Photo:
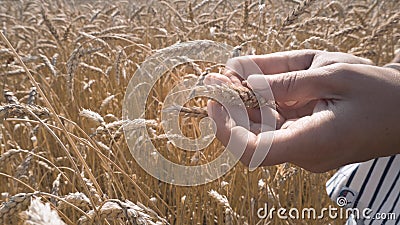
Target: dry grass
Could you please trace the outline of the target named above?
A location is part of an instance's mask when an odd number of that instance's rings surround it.
[[[154,142],[159,152],[173,162],[189,165],[206,163],[219,155],[224,148],[216,140],[202,152],[190,153],[175,148],[166,140],[159,123],[159,110],[169,90],[186,76],[197,76],[209,65],[204,62],[174,68],[159,81],[147,103],[146,121],[121,121],[122,102],[128,82],[141,63],[155,51],[181,41],[208,39],[236,46],[235,54],[261,54],[293,49],[312,48],[347,52],[369,58],[379,65],[389,62],[399,45],[399,23],[398,2],[369,0],[311,1],[280,1],[276,0],[262,1],[195,0],[187,1],[143,1],[119,0],[111,3],[96,0],[86,1],[46,0],[20,1],[4,0],[0,6],[0,25],[3,33],[21,58],[17,57],[4,41],[0,41],[0,73],[2,97],[0,110],[1,126],[0,189],[1,197],[0,224],[29,224],[40,220],[39,206],[52,215],[56,211],[65,224],[145,224],[301,224],[343,224],[338,220],[280,220],[276,217],[269,221],[260,221],[255,212],[267,202],[276,207],[314,207],[318,209],[333,204],[325,194],[324,184],[331,173],[312,174],[288,164],[263,168],[250,172],[240,163],[219,180],[197,187],[179,187],[161,182],[149,175],[136,164],[124,140],[121,126],[128,123],[132,126],[145,123],[154,134]],[[181,117],[184,135],[195,137],[199,135],[198,118]],[[206,99],[194,99],[186,107],[204,107]],[[31,199],[35,199],[27,212],[18,214],[28,208]],[[30,73],[26,73],[21,61],[25,64]],[[219,72],[221,68],[215,67],[213,72]],[[40,201],[32,196],[41,197]]]

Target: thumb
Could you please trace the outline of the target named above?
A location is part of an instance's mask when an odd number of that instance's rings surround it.
[[[247,80],[248,85],[253,89],[253,91],[259,94],[266,99],[273,99],[277,102],[292,102],[294,101],[299,102],[309,101],[318,99],[331,98],[333,97],[332,93],[336,87],[334,77],[329,75],[327,70],[322,68],[316,69],[296,71],[272,75],[250,75]]]

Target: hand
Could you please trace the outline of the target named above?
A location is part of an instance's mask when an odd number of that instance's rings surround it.
[[[394,69],[374,66],[367,60],[347,54],[305,50],[277,53],[267,55],[233,59],[233,68],[225,73],[226,77],[214,74],[206,78],[206,82],[231,82],[237,85],[242,85],[240,81],[245,80],[254,91],[264,95],[266,86],[259,86],[267,81],[271,88],[278,106],[277,112],[269,114],[277,119],[277,130],[273,130],[259,133],[251,128],[263,126],[259,113],[252,111],[249,115],[251,125],[250,129],[246,129],[237,122],[240,118],[231,118],[223,107],[216,102],[210,101],[208,105],[209,116],[217,123],[217,138],[226,146],[231,138],[236,144],[229,147],[232,152],[240,152],[235,146],[247,146],[240,160],[248,166],[256,149],[269,150],[268,156],[262,161],[262,165],[273,165],[285,162],[290,162],[313,172],[323,172],[349,163],[363,161],[378,157],[400,153],[400,118],[400,72]],[[258,66],[264,75],[251,75],[247,66],[255,64],[247,63],[250,59]],[[273,134],[272,146],[270,147],[263,137]],[[231,71],[241,71],[241,77]]]

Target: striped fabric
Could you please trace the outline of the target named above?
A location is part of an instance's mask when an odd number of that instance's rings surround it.
[[[371,219],[361,218],[349,218],[346,224],[351,225],[384,225],[396,225],[400,224],[400,154],[388,157],[383,157],[360,163],[351,164],[343,167],[326,183],[326,189],[329,196],[335,203],[339,197],[347,199],[345,208],[357,208],[360,212],[367,208],[371,209]],[[375,219],[378,217],[393,217],[394,214],[396,219]]]

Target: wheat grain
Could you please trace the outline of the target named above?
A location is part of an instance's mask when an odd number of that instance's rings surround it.
[[[188,117],[195,117],[200,118],[200,119],[208,116],[207,110],[199,107],[186,107],[174,105],[174,106],[169,107],[164,109],[164,112],[168,112],[177,111],[183,116]]]
[[[53,67],[57,66],[57,62],[58,56],[61,56],[57,53],[55,53],[51,58],[51,65],[55,66]]]
[[[98,141],[96,141],[96,144],[102,149],[107,152],[111,152],[111,148],[102,142]]]

